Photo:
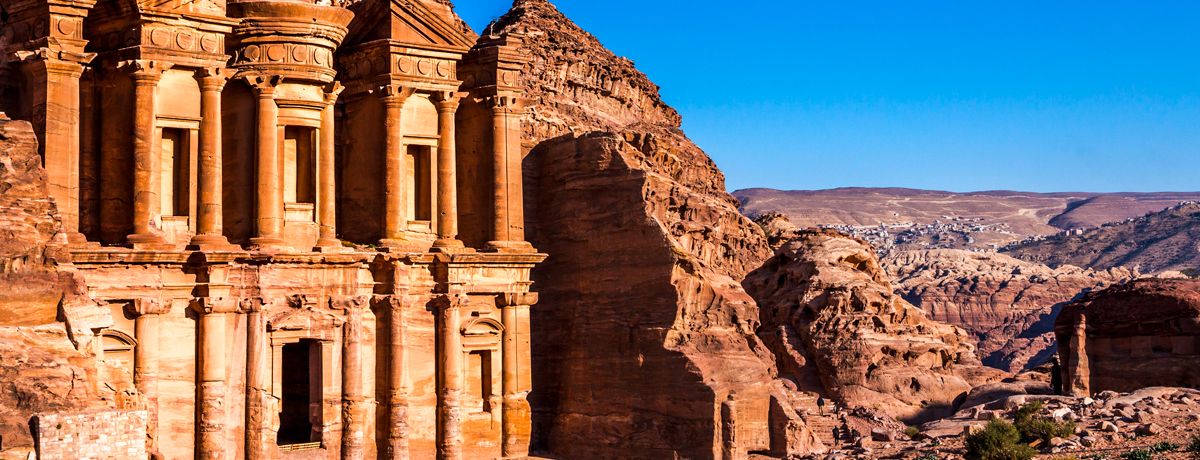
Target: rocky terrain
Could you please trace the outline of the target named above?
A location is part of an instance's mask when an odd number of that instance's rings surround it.
[[[1055,266],[1066,264],[1104,269],[1118,266],[1135,267],[1146,273],[1156,273],[1166,271],[1194,271],[1200,268],[1200,251],[1196,243],[1200,238],[1200,203],[1189,202],[1136,218],[1106,224],[1099,227],[1059,233],[1042,238],[1035,238],[1013,244],[1004,248],[1004,252],[1014,257]]]
[[[991,248],[1038,235],[1050,235],[1063,230],[1092,227],[1139,216],[1175,205],[1182,201],[1200,199],[1200,193],[1040,193],[1001,191],[961,193],[893,188],[840,188],[842,189],[785,191],[769,189],[747,189],[734,192],[744,213],[753,217],[768,212],[782,212],[800,227],[829,226],[868,240],[883,253],[895,250],[950,248]]]
[[[661,101],[656,87],[627,60],[618,58],[544,0],[521,0],[484,33],[523,35],[530,61],[522,73],[529,103],[525,122],[527,214],[528,237],[540,251],[554,255],[533,273],[540,299],[533,311],[534,408],[536,447],[548,454],[568,458],[719,458],[724,450],[804,452],[820,444],[789,405],[783,382],[776,378],[773,359],[756,335],[759,310],[738,282],[771,254],[763,232],[737,211],[737,201],[725,192],[724,177],[712,161],[679,130],[680,116]]]
[[[44,411],[74,411],[113,406],[126,389],[98,387],[98,373],[108,371],[92,352],[95,331],[111,324],[109,312],[88,300],[83,283],[67,266],[59,266],[60,253],[55,244],[60,226],[53,203],[49,196],[32,126],[24,121],[9,121],[0,115],[0,279],[0,402],[0,421],[4,432],[19,434],[2,440],[0,455],[24,455],[11,453],[33,446],[27,423],[33,414]]]
[[[1054,319],[1063,306],[1081,294],[1138,277],[1135,271],[1122,268],[1095,270],[1066,266],[1055,269],[1000,254],[947,249],[896,252],[883,260],[882,265],[895,282],[895,288],[903,298],[925,311],[932,319],[957,325],[969,331],[978,342],[979,355],[986,365],[1013,372],[1042,364],[1051,358],[1056,350],[1053,329]]]
[[[928,420],[949,414],[957,397],[1000,373],[980,366],[973,343],[966,330],[930,319],[920,310],[898,296],[869,244],[830,230],[800,232],[759,269],[749,275],[743,284],[761,306],[762,324],[758,332],[777,357],[781,374],[796,382],[801,389],[827,394],[844,406],[862,407],[904,420]]]

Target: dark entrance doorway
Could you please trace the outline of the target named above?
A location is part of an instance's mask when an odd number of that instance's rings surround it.
[[[315,428],[320,423],[321,381],[321,362],[319,342],[312,340],[302,340],[296,343],[286,344],[282,347],[282,395],[279,430],[277,440],[277,445],[289,445],[319,442],[319,434]]]

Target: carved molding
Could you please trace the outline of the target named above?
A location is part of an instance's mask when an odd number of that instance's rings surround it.
[[[126,309],[130,314],[135,316],[156,315],[161,315],[169,312],[170,308],[169,302],[164,302],[160,299],[146,298],[132,299],[126,307]]]
[[[241,308],[241,303],[232,298],[210,297],[201,297],[194,300],[193,304],[197,312],[203,314],[221,314],[238,312]]]
[[[155,24],[143,27],[138,38],[141,45],[167,50],[214,55],[223,55],[225,48],[225,35],[216,33],[202,32],[189,27],[176,27]]]
[[[537,304],[539,297],[537,292],[510,292],[508,293],[504,293],[497,296],[497,305],[501,307],[512,307],[531,306]]]

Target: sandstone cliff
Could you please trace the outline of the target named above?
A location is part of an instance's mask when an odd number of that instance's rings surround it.
[[[833,231],[803,231],[777,251],[775,256],[746,278],[743,284],[760,305],[762,322],[759,333],[778,358],[781,374],[797,382],[801,389],[823,390],[845,405],[865,407],[908,420],[926,420],[950,414],[953,402],[977,383],[995,375],[980,366],[971,338],[963,329],[928,319],[923,312],[896,295],[872,248],[866,243]]]
[[[945,249],[901,252],[886,257],[882,263],[895,284],[896,290],[906,300],[925,311],[930,318],[963,327],[978,340],[978,352],[985,365],[1015,372],[1027,367],[1040,365],[1054,355],[1053,320],[1063,305],[1082,293],[1135,278],[1138,274],[1128,269],[1092,270],[1068,266],[1052,269],[1043,265],[1019,260],[1000,254]]]
[[[738,211],[715,164],[679,131],[680,116],[659,98],[657,88],[627,60],[615,56],[544,0],[518,0],[511,11],[488,28],[484,34],[523,34],[530,60],[523,72],[529,105],[525,121],[524,143],[532,150],[525,162],[528,239],[552,257],[533,274],[541,297],[533,313],[535,430],[541,450],[569,458],[714,458],[751,451],[806,452],[821,446],[796,413],[782,382],[776,379],[773,358],[756,336],[758,309],[738,281],[770,255],[763,233]]]
[[[1102,391],[1131,391],[1151,386],[1200,387],[1200,280],[1183,280],[1142,279],[1091,293],[1064,307],[1055,323],[1065,392],[1083,396]]]
[[[53,202],[48,196],[46,180],[30,123],[0,119],[0,287],[0,376],[0,450],[32,446],[28,424],[30,417],[37,412],[75,411],[110,406],[113,394],[98,388],[99,374],[104,370],[91,350],[95,332],[111,323],[108,311],[89,301],[82,281],[68,267],[57,265],[62,253],[53,243],[60,227]]]

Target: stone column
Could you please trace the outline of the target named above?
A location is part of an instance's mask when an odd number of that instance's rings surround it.
[[[402,110],[405,102],[415,90],[395,85],[382,86],[378,91],[385,107],[384,128],[385,132],[384,169],[384,226],[381,243],[385,246],[399,246],[403,244],[404,232],[408,220],[406,203],[405,170],[406,155],[402,129]]]
[[[387,458],[398,460],[407,460],[409,456],[409,433],[408,414],[411,385],[408,368],[407,313],[407,303],[401,294],[389,297],[389,334],[390,338],[389,351],[389,395],[388,404],[389,414]]]
[[[458,239],[458,224],[456,191],[457,187],[456,170],[455,126],[455,115],[461,99],[466,93],[447,92],[440,94],[436,103],[438,114],[438,125],[439,139],[437,153],[437,205],[438,209],[437,238],[433,245],[435,250],[453,250],[464,246],[462,241]]]
[[[344,88],[336,82],[331,84],[326,88],[325,99],[326,106],[322,110],[321,121],[318,180],[319,186],[318,199],[318,219],[320,227],[320,234],[317,244],[318,249],[333,250],[339,250],[342,246],[336,235],[336,171],[335,104],[338,97]]]
[[[134,200],[133,207],[133,233],[126,238],[133,246],[162,244],[166,242],[159,229],[155,228],[154,221],[160,218],[161,159],[155,154],[154,143],[156,131],[155,95],[158,81],[163,73],[170,68],[173,64],[156,61],[144,60],[134,60],[121,63],[132,73],[134,91],[133,156],[134,160],[133,183]]]
[[[462,339],[459,329],[461,321],[461,307],[465,302],[465,295],[446,295],[438,299],[439,322],[438,339],[438,365],[441,377],[438,383],[438,408],[437,459],[442,460],[462,460],[463,437],[462,432],[462,393],[464,386],[463,374]]]
[[[32,116],[36,131],[40,134],[39,145],[46,171],[49,195],[54,198],[62,221],[62,231],[70,243],[79,244],[86,243],[86,238],[79,232],[80,140],[80,79],[84,66],[94,58],[94,53],[70,53],[42,48],[35,51],[24,51],[15,53],[15,57],[20,60],[27,82],[26,90],[33,99]]]
[[[159,321],[162,315],[169,312],[169,305],[154,299],[137,299],[130,306],[130,314],[135,316],[135,333],[137,344],[135,348],[134,379],[135,386],[142,398],[147,412],[147,450],[153,452],[158,450],[158,360],[160,348],[159,335]]]
[[[363,311],[366,306],[366,299],[357,298],[341,302],[346,320],[343,326],[342,387],[342,433],[341,458],[345,460],[360,460],[364,458],[366,439],[367,399],[363,379],[364,364],[363,359]]]
[[[498,300],[502,310],[502,320],[504,328],[502,340],[503,368],[502,379],[503,400],[502,423],[502,455],[506,458],[521,458],[528,455],[531,433],[531,412],[527,397],[531,389],[530,326],[529,310],[537,301],[536,293],[521,292],[502,295]]]
[[[1087,340],[1087,326],[1086,313],[1081,313],[1075,325],[1068,349],[1069,362],[1063,363],[1066,377],[1063,382],[1069,394],[1078,397],[1090,396],[1090,373],[1088,352],[1086,344]]]
[[[245,425],[245,460],[261,460],[265,458],[264,448],[267,444],[264,423],[268,416],[265,409],[264,398],[268,391],[265,377],[269,351],[266,334],[266,322],[264,314],[264,305],[261,299],[250,299],[240,302],[241,310],[245,313],[247,334]]]
[[[521,132],[521,100],[514,94],[499,94],[489,98],[492,110],[492,119],[493,208],[493,240],[488,242],[489,248],[499,251],[532,251],[532,245],[524,241],[523,190]]]
[[[278,150],[278,107],[274,99],[275,89],[283,77],[271,76],[248,77],[247,80],[254,89],[257,97],[256,159],[257,170],[256,181],[256,236],[251,239],[251,245],[261,249],[268,249],[283,245],[284,205],[281,163]]]
[[[197,312],[200,316],[199,327],[200,342],[199,359],[199,403],[197,407],[199,424],[196,435],[198,458],[206,460],[216,460],[228,458],[226,425],[227,413],[226,390],[226,370],[228,366],[227,355],[231,344],[227,340],[227,325],[230,314],[237,310],[237,303],[223,299],[201,298]]]
[[[222,68],[206,68],[197,72],[201,94],[201,122],[199,132],[199,155],[197,177],[198,186],[197,231],[190,244],[197,249],[224,248],[230,247],[228,240],[223,234],[222,147],[222,124],[221,93],[227,80]]]

